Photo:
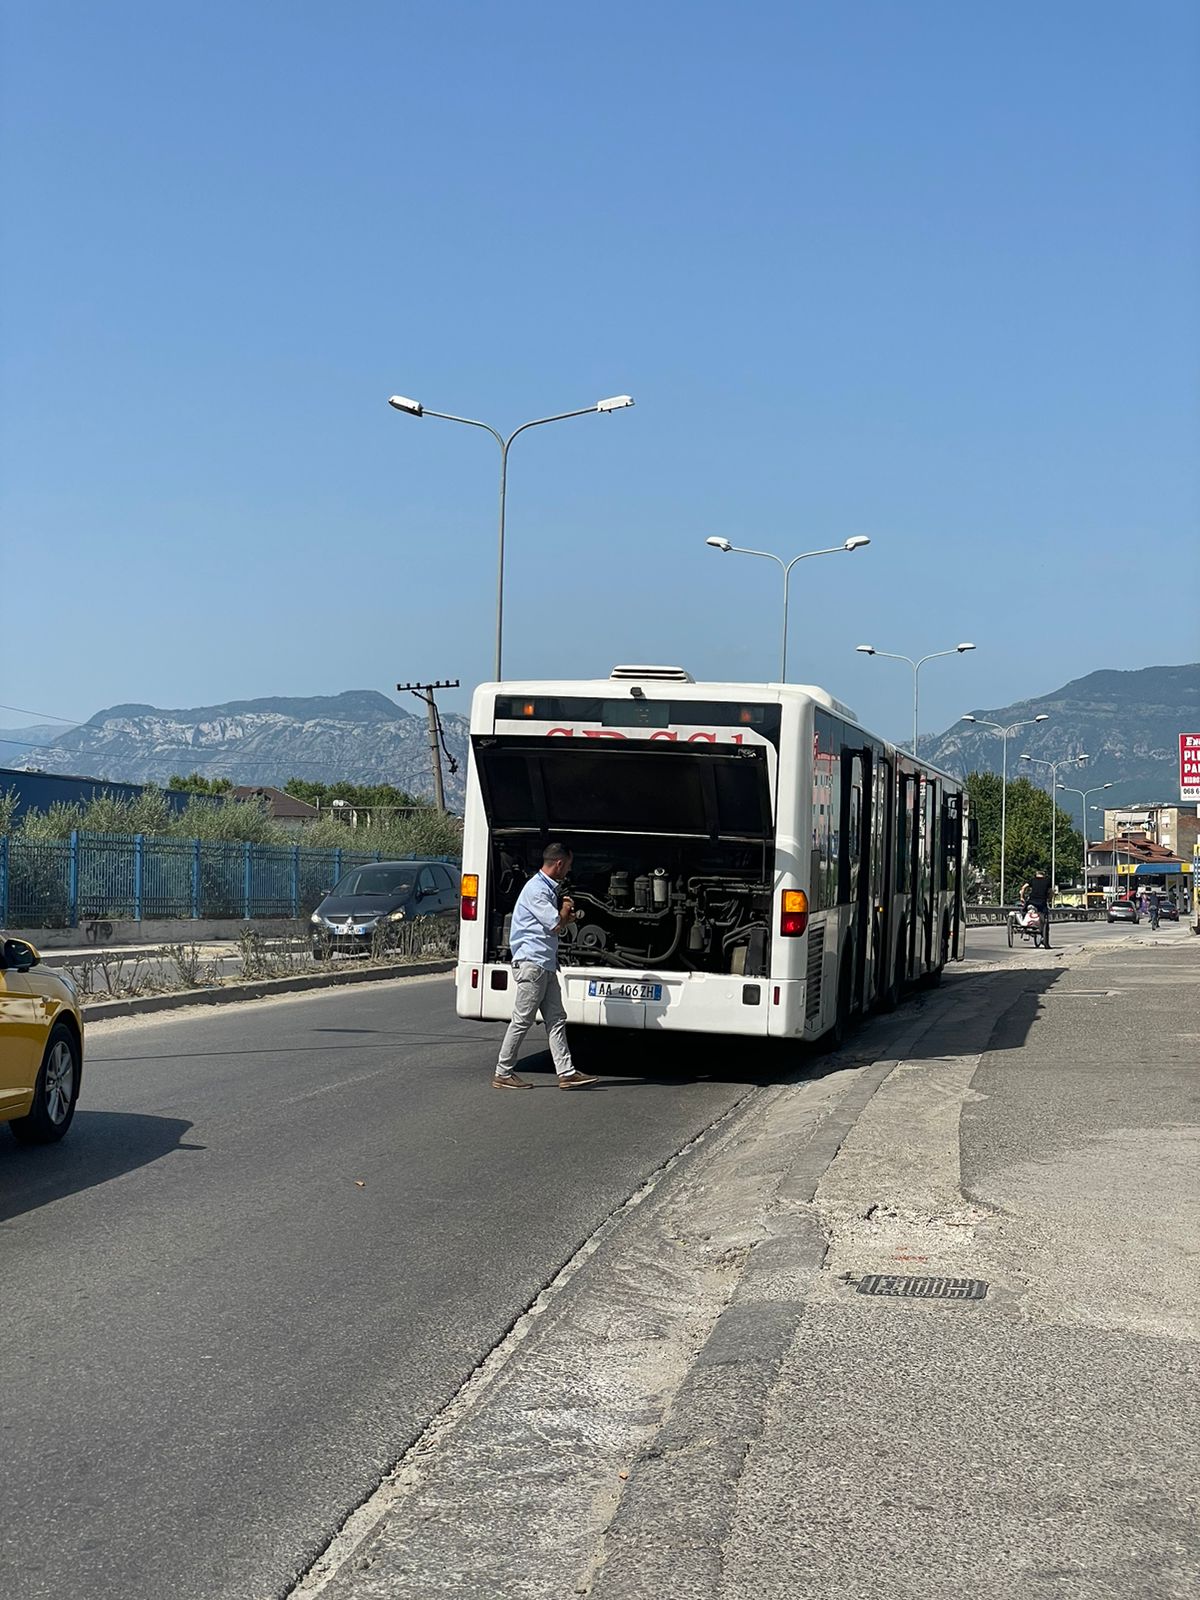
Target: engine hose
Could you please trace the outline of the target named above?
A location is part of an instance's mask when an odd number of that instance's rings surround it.
[[[624,966],[649,966],[660,965],[670,960],[677,952],[682,939],[685,919],[681,912],[676,914],[676,926],[674,936],[670,945],[666,951],[658,955],[648,952],[644,955],[626,952],[615,948],[604,953]]]
[[[590,905],[598,909],[604,916],[619,919],[631,919],[659,921],[671,914],[669,906],[658,910],[645,910],[629,908],[624,909],[612,907],[603,900],[584,891],[579,891],[573,898],[576,903]]]

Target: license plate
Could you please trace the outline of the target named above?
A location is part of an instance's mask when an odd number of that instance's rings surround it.
[[[662,985],[658,983],[642,982],[622,982],[593,980],[588,983],[588,997],[607,999],[616,999],[639,1002],[660,1001],[662,997]]]

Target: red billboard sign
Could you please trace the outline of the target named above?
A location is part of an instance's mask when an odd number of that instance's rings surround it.
[[[1200,733],[1179,733],[1179,761],[1180,795],[1181,802],[1200,802]]]

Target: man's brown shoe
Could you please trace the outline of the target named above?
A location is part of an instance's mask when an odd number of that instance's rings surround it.
[[[565,1089],[569,1089],[589,1086],[598,1081],[596,1077],[587,1075],[575,1069],[571,1073],[558,1076],[558,1087]]]
[[[533,1086],[513,1073],[507,1074],[493,1074],[492,1085],[498,1089],[529,1089]]]

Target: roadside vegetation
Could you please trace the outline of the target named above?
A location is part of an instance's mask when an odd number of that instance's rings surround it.
[[[188,942],[172,943],[134,954],[113,953],[100,949],[60,967],[76,984],[83,1004],[104,1000],[217,988],[245,982],[314,973],[309,925],[297,920],[284,934],[265,937],[250,925],[243,926],[234,942],[221,946]],[[454,931],[430,918],[403,924],[386,937],[378,936],[367,955],[335,959],[336,965],[319,968],[321,972],[422,962],[450,956],[454,948]]]
[[[457,858],[461,845],[461,820],[403,796],[403,801],[418,808],[409,812],[395,812],[386,808],[357,813],[357,827],[338,819],[332,812],[298,832],[272,820],[264,801],[221,799],[218,788],[203,794],[191,789],[186,807],[176,810],[162,790],[151,787],[132,800],[105,792],[86,803],[56,803],[44,812],[28,812],[14,824],[16,797],[12,791],[0,793],[0,834],[11,833],[25,840],[50,841],[68,839],[73,831],[166,838],[321,849],[339,848],[369,854],[378,851],[384,856],[443,855]]]

